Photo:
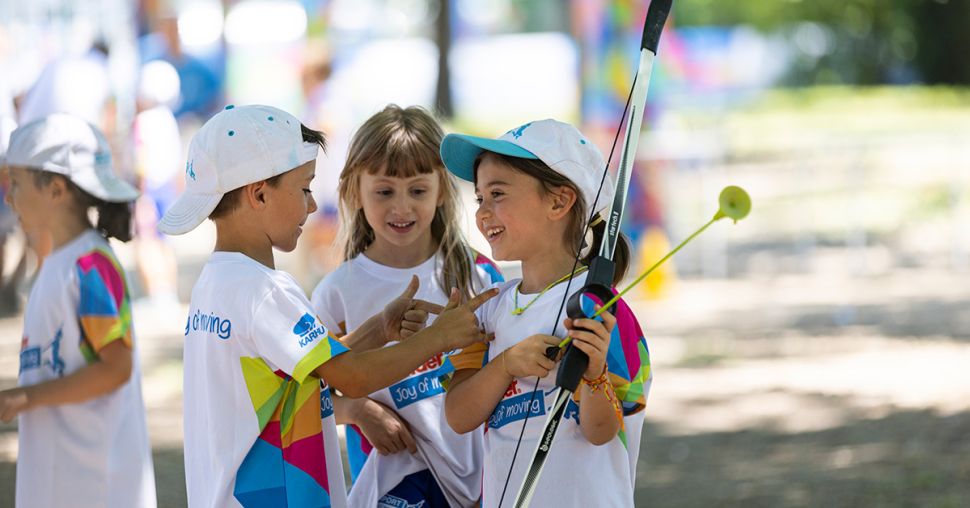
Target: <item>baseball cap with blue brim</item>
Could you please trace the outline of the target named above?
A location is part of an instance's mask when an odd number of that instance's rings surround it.
[[[594,203],[606,163],[599,149],[572,125],[550,119],[528,123],[510,130],[496,139],[459,134],[448,134],[442,141],[440,152],[442,160],[449,171],[459,178],[473,182],[475,174],[475,160],[485,151],[513,157],[540,160],[552,169],[572,181],[579,189],[587,206],[594,202],[592,210],[599,212],[610,206],[613,199],[614,189],[612,177],[608,173],[598,197]]]
[[[225,194],[238,188],[282,174],[313,160],[317,157],[319,145],[303,141],[301,122],[289,113],[270,106],[254,105],[236,107],[231,105],[207,121],[192,138],[185,170],[185,191],[159,221],[158,229],[165,234],[174,235],[187,233],[203,222],[212,212]]]

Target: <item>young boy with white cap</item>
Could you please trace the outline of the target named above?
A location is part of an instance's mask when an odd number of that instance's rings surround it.
[[[186,233],[208,217],[216,224],[216,247],[193,289],[188,319],[185,325],[185,463],[189,506],[205,507],[244,506],[345,506],[346,496],[329,386],[351,397],[361,397],[407,376],[434,354],[458,348],[483,340],[473,311],[495,293],[484,293],[459,306],[456,291],[445,308],[412,298],[418,288],[417,279],[379,314],[354,331],[354,335],[379,334],[394,341],[410,334],[416,323],[424,324],[428,312],[441,313],[432,326],[416,332],[398,345],[360,353],[351,352],[322,325],[303,291],[289,274],[276,270],[272,248],[292,252],[308,215],[317,209],[309,190],[318,149],[324,146],[323,134],[305,127],[289,113],[267,106],[228,106],[196,132],[190,147],[186,171],[186,191],[163,217],[159,229],[168,234]]]
[[[113,174],[109,144],[97,129],[80,118],[58,113],[22,126],[12,133],[6,162],[10,169],[11,186],[6,198],[24,229],[51,235],[54,248],[39,270],[26,306],[20,356],[19,387],[0,392],[0,419],[6,422],[19,415],[19,454],[17,462],[16,503],[18,507],[84,506],[125,507],[152,507],[156,506],[153,468],[141,392],[139,363],[135,352],[130,297],[123,270],[106,239],[130,240],[130,204],[137,196],[136,190]],[[87,214],[92,206],[99,211],[97,225],[92,227]]]

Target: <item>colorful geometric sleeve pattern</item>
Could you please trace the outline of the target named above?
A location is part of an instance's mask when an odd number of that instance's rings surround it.
[[[132,346],[130,301],[123,270],[111,252],[101,249],[96,249],[79,257],[76,263],[80,289],[79,318],[83,337],[80,345],[82,352],[89,363],[97,359],[97,353],[108,344],[120,338],[129,348]]]
[[[498,266],[491,260],[482,254],[475,252],[476,256],[475,259],[475,263],[477,267],[485,272],[490,278],[492,284],[500,283],[505,281]]]
[[[280,370],[273,371],[263,359],[243,357],[240,361],[242,371],[259,424],[260,434],[237,471],[234,495],[243,507],[327,507],[331,506],[325,458],[325,447],[322,432],[320,382],[300,383]]]
[[[607,366],[610,380],[622,407],[624,416],[631,416],[646,408],[646,399],[652,380],[652,374],[647,344],[636,317],[624,300],[620,299],[617,303],[615,318],[617,322],[612,332],[607,358]],[[626,446],[626,431],[621,428],[618,436]]]
[[[643,410],[646,405],[646,399],[652,380],[649,353],[645,339],[635,315],[626,303],[621,298],[617,303],[615,318],[617,322],[611,334],[610,345],[607,354],[607,369],[611,383],[620,402],[624,417],[633,415]],[[587,295],[587,299],[582,302],[588,316],[592,314],[594,306],[603,303],[593,295]],[[627,443],[623,421],[618,434],[625,447]],[[573,396],[573,402],[579,403],[579,390]],[[614,287],[613,294],[617,293]]]
[[[332,335],[328,330],[325,337],[308,353],[298,362],[293,371],[293,378],[299,383],[303,383],[307,377],[311,373],[318,367],[333,358],[350,350]]]

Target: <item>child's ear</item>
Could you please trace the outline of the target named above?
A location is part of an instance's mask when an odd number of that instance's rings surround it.
[[[557,220],[567,216],[569,212],[577,200],[577,196],[574,190],[566,186],[562,186],[553,192],[549,193],[550,201],[549,215],[550,219]]]
[[[68,190],[66,178],[57,176],[51,179],[44,189],[42,186],[43,191],[47,193],[49,197],[56,201],[64,199],[68,196]]]
[[[266,206],[267,194],[266,189],[267,183],[265,180],[250,184],[244,187],[244,198],[253,209],[261,209]]]

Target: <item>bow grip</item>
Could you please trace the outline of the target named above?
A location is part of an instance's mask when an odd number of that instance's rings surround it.
[[[608,301],[615,295],[610,287],[595,283],[586,285],[570,297],[567,304],[567,314],[571,319],[590,318],[596,313],[595,306]],[[567,346],[557,374],[556,383],[559,387],[575,392],[584,373],[588,367],[589,359],[587,354],[575,347],[571,341]],[[596,318],[597,320],[601,320],[600,316]]]

